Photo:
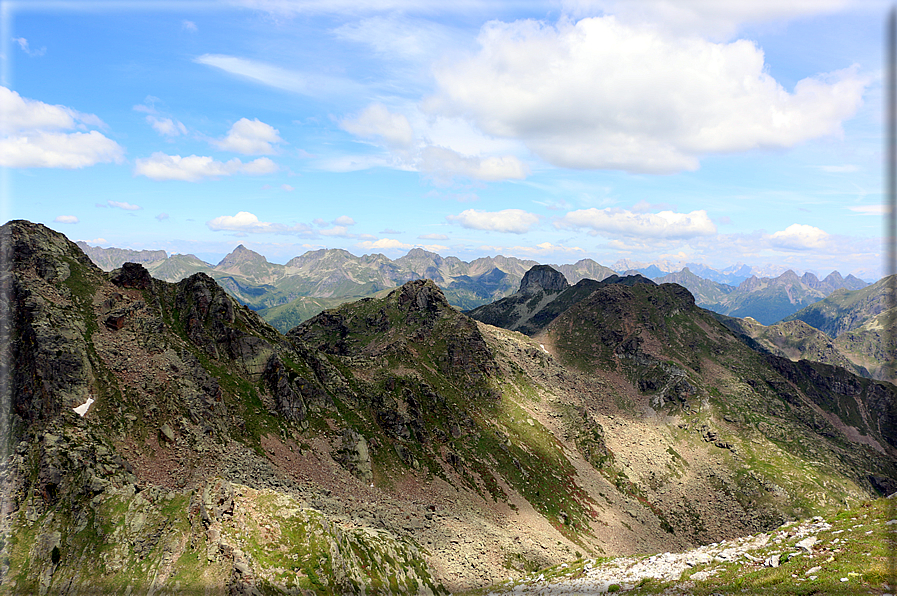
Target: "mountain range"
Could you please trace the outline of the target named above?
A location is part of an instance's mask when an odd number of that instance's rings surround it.
[[[137,262],[104,272],[64,236],[37,224],[15,220],[0,227],[3,262],[0,340],[8,414],[0,428],[3,470],[0,588],[4,593],[435,594],[476,589],[575,559],[679,550],[776,528],[784,522],[833,511],[897,490],[897,387],[824,363],[799,361],[756,350],[702,308],[683,286],[630,276],[573,282],[554,268],[534,265],[524,272],[515,291],[494,305],[518,331],[479,321],[451,306],[443,290],[430,279],[412,279],[386,292],[320,312],[283,335],[202,271],[174,283],[156,279]],[[248,276],[245,256],[226,263],[227,275]]]
[[[213,267],[192,255],[165,256],[164,251],[130,251],[123,249],[92,247],[82,242],[78,244],[103,270],[111,270],[128,260],[144,264],[152,276],[174,283],[201,270],[215,279],[234,297],[251,308],[283,333],[317,313],[351,300],[374,295],[415,279],[429,278],[440,286],[450,304],[462,310],[469,310],[513,294],[526,271],[539,263],[502,256],[480,258],[468,263],[454,257],[444,257],[418,248],[393,261],[381,254],[356,256],[344,250],[326,249],[311,251],[290,260],[284,265],[269,263],[265,257],[240,245]],[[800,277],[790,270],[776,277],[757,277],[760,272],[745,265],[730,267],[721,272],[699,264],[689,264],[676,273],[665,273],[672,263],[660,262],[647,265],[631,261],[618,261],[612,270],[588,258],[573,264],[551,265],[573,285],[584,279],[599,281],[617,274],[638,274],[661,283],[674,282],[686,287],[695,296],[698,305],[722,314],[738,317],[749,316],[766,325],[774,323],[840,289],[857,290],[868,284],[851,275],[844,279],[836,270],[821,281],[809,271]],[[737,281],[738,285],[729,285],[719,280]]]

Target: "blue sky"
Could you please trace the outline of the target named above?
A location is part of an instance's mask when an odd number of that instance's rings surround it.
[[[2,217],[33,220],[95,245],[192,253],[214,263],[241,242],[277,263],[316,248],[344,248],[356,254],[381,252],[395,259],[415,246],[468,260],[496,253],[561,264],[589,257],[609,266],[619,260],[705,263],[718,269],[737,263],[777,265],[824,275],[834,269],[876,280],[882,263],[882,54],[886,2],[838,0],[719,2],[707,0],[595,0],[437,3],[419,0],[233,0],[229,2],[54,1],[2,2]]]

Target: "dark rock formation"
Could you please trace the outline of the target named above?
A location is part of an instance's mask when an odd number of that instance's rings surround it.
[[[532,293],[542,290],[549,292],[559,292],[571,286],[570,285],[563,274],[548,265],[537,265],[526,272],[521,282],[518,292],[525,294]]]
[[[121,268],[112,272],[110,280],[113,284],[123,288],[131,288],[143,290],[148,290],[152,288],[153,284],[152,278],[143,265],[129,262],[123,264]]]

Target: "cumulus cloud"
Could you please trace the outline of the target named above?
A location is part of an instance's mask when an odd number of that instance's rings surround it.
[[[418,236],[418,239],[427,240],[447,240],[450,238],[443,234],[437,234],[423,234]]]
[[[475,156],[466,156],[447,148],[438,146],[427,146],[421,151],[419,167],[422,171],[429,173],[441,179],[459,176],[484,181],[494,181],[510,179],[525,179],[528,173],[528,168],[520,160],[513,156],[483,158]]]
[[[213,145],[222,150],[235,152],[247,155],[268,155],[275,154],[277,149],[272,145],[285,142],[279,137],[279,131],[271,126],[256,119],[252,120],[242,118],[234,123],[225,138],[213,141]]]
[[[603,209],[592,208],[568,212],[564,217],[554,222],[556,228],[581,229],[589,229],[592,235],[621,236],[661,239],[681,239],[715,234],[717,229],[704,210],[682,213],[663,211],[656,213],[640,213],[618,208],[607,208]]]
[[[168,213],[162,212],[155,216],[158,221],[162,221],[170,219],[170,217]]]
[[[575,17],[592,16],[596,14],[613,14],[625,22],[650,22],[681,34],[698,34],[717,39],[725,39],[736,33],[739,28],[746,24],[776,21],[782,22],[797,17],[831,13],[843,8],[851,0],[791,0],[784,2],[777,0],[753,0],[749,2],[726,2],[714,0],[640,0],[636,3],[629,0],[562,0],[561,4],[565,13]]]
[[[3,136],[0,140],[0,166],[16,168],[52,168],[75,169],[97,164],[123,161],[124,151],[122,147],[96,130],[85,132],[89,126],[98,127],[104,126],[102,121],[94,115],[81,113],[65,106],[48,104],[35,100],[21,97],[18,93],[5,87],[0,87],[0,111],[3,115],[0,126]],[[68,133],[63,131],[81,128],[81,131]]]
[[[155,152],[148,158],[140,158],[135,161],[134,175],[142,175],[154,180],[177,180],[194,182],[207,178],[215,178],[237,174],[256,175],[269,174],[278,171],[278,166],[268,158],[260,158],[243,164],[237,157],[226,162],[217,161],[211,157],[194,155],[183,157],[176,155],[170,155],[160,152]]]
[[[343,215],[333,220],[333,224],[341,226],[351,226],[356,224],[355,220],[349,216]]]
[[[229,231],[243,233],[297,234],[302,235],[313,235],[312,231],[307,225],[299,224],[292,226],[276,223],[259,221],[257,216],[249,212],[242,211],[233,216],[219,216],[207,222],[207,227],[214,231]]]
[[[409,250],[414,247],[414,246],[400,242],[399,240],[388,238],[384,238],[374,241],[365,241],[358,244],[358,246],[366,250],[400,249]]]
[[[514,233],[520,234],[527,232],[538,223],[539,219],[537,215],[518,209],[507,209],[495,212],[489,212],[472,209],[468,209],[457,215],[450,215],[445,218],[450,222],[455,223],[469,229]]]
[[[155,103],[161,100],[153,96],[147,96],[143,104],[134,105],[132,109],[135,111],[146,113],[145,120],[161,135],[170,137],[174,137],[187,134],[188,130],[184,124],[172,118],[160,114],[155,107]]]
[[[183,134],[187,134],[187,129],[185,125],[179,121],[174,120],[170,118],[160,118],[153,115],[146,116],[147,122],[160,134],[166,136],[178,136]]]
[[[390,152],[390,157],[364,156],[351,158],[352,170],[381,166],[421,172],[446,185],[458,177],[487,181],[525,178],[530,171],[518,158],[511,155],[470,155],[433,142],[426,133],[417,138],[407,117],[403,114],[391,112],[383,104],[372,104],[356,116],[344,119],[340,123],[341,128],[359,137],[380,145]],[[462,128],[469,127],[465,122],[455,120]],[[428,130],[431,134],[435,130],[430,126]],[[483,136],[479,133],[474,133],[478,138]],[[458,141],[456,130],[454,141]],[[342,166],[342,170],[350,169]]]
[[[442,65],[435,70],[439,91],[423,105],[429,113],[466,117],[486,134],[521,141],[544,160],[559,167],[626,170],[631,172],[668,173],[698,169],[701,156],[761,148],[787,148],[809,139],[841,133],[841,123],[856,113],[869,80],[854,67],[799,81],[789,93],[768,73],[762,49],[746,39],[717,44],[698,37],[674,36],[656,26],[628,24],[608,15],[572,22],[563,19],[555,26],[528,19],[509,23],[493,21],[484,25],[479,35],[480,51],[468,59]]]
[[[413,141],[413,133],[410,123],[404,115],[390,112],[383,104],[373,104],[365,109],[357,117],[344,119],[340,123],[340,127],[350,133],[365,138],[373,138],[378,137],[384,140],[387,145],[399,148],[407,148],[411,146]]]
[[[816,250],[825,248],[829,240],[829,234],[818,228],[813,226],[801,224],[792,224],[783,230],[775,232],[769,236],[769,242],[773,247],[788,250]]]
[[[73,224],[79,223],[79,219],[73,215],[59,215],[53,221],[58,223]]]
[[[354,237],[354,235],[350,234],[346,226],[336,226],[326,229],[320,230],[320,234],[325,236],[338,237]]]

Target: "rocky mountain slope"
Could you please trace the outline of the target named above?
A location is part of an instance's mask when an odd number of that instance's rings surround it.
[[[893,331],[897,326],[897,309],[890,305],[895,304],[894,287],[897,281],[892,275],[859,290],[837,290],[824,299],[799,311],[784,320],[789,321],[803,321],[831,337],[836,348],[856,366],[866,368],[872,377],[893,382],[897,381],[897,371],[894,367],[895,360],[894,355],[897,348],[897,335]]]
[[[786,320],[801,320],[835,339],[845,332],[859,328],[863,323],[887,310],[894,299],[893,294],[896,281],[894,276],[888,276],[875,283],[861,289],[851,290],[842,289],[834,292],[824,299],[789,316]]]
[[[845,595],[888,593],[894,579],[891,564],[894,544],[897,540],[897,505],[893,498],[862,502],[826,517],[818,516],[800,523],[789,522],[773,531],[721,542],[679,553],[667,552],[646,556],[609,559],[583,559],[538,571],[518,580],[509,580],[486,591],[491,596],[507,593],[555,596],[617,592],[640,595],[677,593],[714,594],[736,590],[741,593],[795,595],[810,594]]]
[[[575,558],[677,550],[774,528],[783,522],[889,491],[897,478],[894,401],[897,389],[823,365],[798,364],[752,351],[699,308],[679,285],[605,284],[562,312],[533,337],[477,322],[454,309],[433,281],[412,280],[386,294],[323,312],[283,336],[201,272],[174,284],[152,278],[136,263],[105,274],[70,241],[42,226],[19,221],[0,227],[4,260],[2,303],[8,413],[2,420],[3,478],[0,556],[0,590],[11,594],[92,593],[442,593],[481,586]]]
[[[787,358],[793,361],[807,360],[841,367],[859,376],[889,380],[872,375],[865,367],[856,364],[844,354],[836,343],[824,333],[808,325],[802,321],[791,321],[765,326],[750,318],[741,319],[717,314],[716,318],[752,347],[761,351]]]
[[[472,310],[465,313],[473,318],[484,323],[531,335],[542,329],[558,316],[577,302],[589,296],[598,288],[608,284],[618,284],[631,285],[637,283],[644,283],[655,285],[652,281],[640,275],[620,277],[615,274],[599,281],[584,278],[571,287],[564,276],[549,265],[533,267],[524,277],[517,292],[510,296]]]

